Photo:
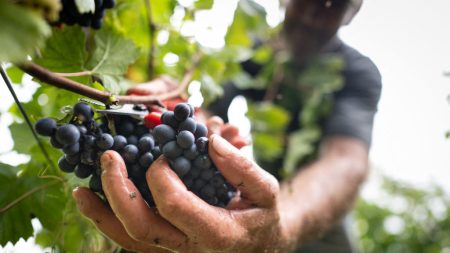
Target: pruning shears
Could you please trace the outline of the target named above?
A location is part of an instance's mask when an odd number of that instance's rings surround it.
[[[144,125],[148,128],[152,129],[161,123],[161,118],[162,112],[149,112],[146,106],[142,105],[125,104],[121,106],[116,108],[97,110],[95,111],[102,114],[116,115],[129,116],[138,119],[143,120]]]

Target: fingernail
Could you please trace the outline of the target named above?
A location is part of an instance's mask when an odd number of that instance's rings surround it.
[[[112,161],[112,155],[106,152],[101,156],[101,169],[104,170],[110,165]]]
[[[215,134],[211,136],[211,143],[212,147],[218,154],[222,156],[226,156],[230,154],[234,151],[234,147],[228,142],[224,139],[218,135]]]

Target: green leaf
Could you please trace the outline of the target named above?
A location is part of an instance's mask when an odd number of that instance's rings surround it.
[[[103,80],[106,87],[112,89],[111,92],[117,92],[117,87],[119,87],[120,78],[124,75],[127,70],[128,66],[136,60],[139,52],[132,41],[125,38],[111,29],[105,28],[97,33],[95,37],[95,42],[96,46],[93,54],[89,60],[87,65],[91,72],[100,76]]]
[[[211,9],[213,5],[214,1],[215,0],[198,0],[194,3],[194,7],[197,9]]]
[[[86,39],[85,35],[81,28],[77,26],[65,26],[63,29],[55,28],[52,35],[48,40],[45,47],[41,53],[41,57],[34,59],[36,63],[55,72],[62,72],[66,73],[77,72],[86,70],[85,65],[87,54],[85,47]]]
[[[12,124],[11,123],[10,128],[11,134],[14,141],[14,150],[20,153],[28,153],[31,147],[36,144],[36,142],[32,134],[31,130],[25,122],[21,123],[16,122]]]
[[[24,72],[18,68],[14,66],[10,66],[12,67],[8,67],[6,70],[8,76],[11,80],[13,83],[20,84],[22,83],[22,78],[24,74]]]
[[[25,60],[28,55],[34,55],[34,50],[44,45],[46,38],[50,35],[51,31],[49,27],[45,21],[34,13],[26,9],[13,4],[9,1],[0,1],[0,49],[0,61],[9,62],[15,62]]]

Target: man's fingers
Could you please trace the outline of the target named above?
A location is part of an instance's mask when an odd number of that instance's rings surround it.
[[[103,189],[112,209],[125,228],[129,235],[136,240],[152,243],[173,249],[177,249],[184,245],[186,240],[186,236],[157,214],[155,210],[148,207],[137,189],[132,182],[128,179],[125,165],[119,154],[113,151],[107,151],[101,156],[102,172],[102,181]]]
[[[176,88],[177,86],[176,82],[170,78],[166,76],[162,76],[149,82],[135,86],[129,89],[128,88],[127,94],[130,95],[155,95],[164,93],[172,90]]]
[[[210,138],[209,149],[209,154],[220,172],[229,182],[241,192],[241,197],[258,206],[273,206],[276,202],[276,197],[279,190],[279,185],[276,179],[268,173],[262,169],[255,163],[247,158],[236,148],[220,136],[216,135],[212,135]]]
[[[80,187],[75,189],[72,193],[73,196],[81,213],[92,221],[99,230],[122,247],[134,251],[144,252],[167,253],[168,251],[154,247],[147,243],[138,242],[129,236],[120,222],[108,206],[96,195],[91,191],[89,189]]]
[[[220,135],[234,146],[239,149],[245,146],[249,145],[250,142],[245,138],[239,135],[239,129],[235,126],[230,124],[226,124],[222,126]]]
[[[147,173],[147,179],[156,204],[160,214],[171,223],[181,230],[191,239],[195,242],[199,242],[219,250],[225,248],[225,244],[233,242],[243,234],[243,230],[233,219],[228,210],[212,206],[203,201],[193,193],[188,191],[186,187],[176,174],[169,168],[166,158],[161,157],[154,162]]]
[[[208,136],[212,135],[213,134],[219,134],[220,136],[222,127],[224,124],[224,122],[220,117],[216,116],[212,116],[214,117],[210,117],[206,122],[206,125],[208,129]]]

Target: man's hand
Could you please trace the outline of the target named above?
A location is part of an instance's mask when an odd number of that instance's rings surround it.
[[[111,208],[102,203],[96,195],[84,188],[75,188],[73,195],[81,212],[93,221],[98,228],[110,238],[126,249],[143,252],[166,252],[165,248],[177,252],[282,252],[287,241],[286,230],[280,221],[280,213],[278,205],[279,185],[275,178],[246,158],[234,147],[218,135],[210,136],[209,153],[216,166],[229,183],[237,189],[239,193],[225,209],[209,205],[187,189],[180,179],[169,167],[166,159],[162,156],[152,164],[146,175],[157,209],[149,208],[145,203],[139,192],[128,177],[124,162],[118,154],[113,151],[106,151],[101,159],[103,188]]]

